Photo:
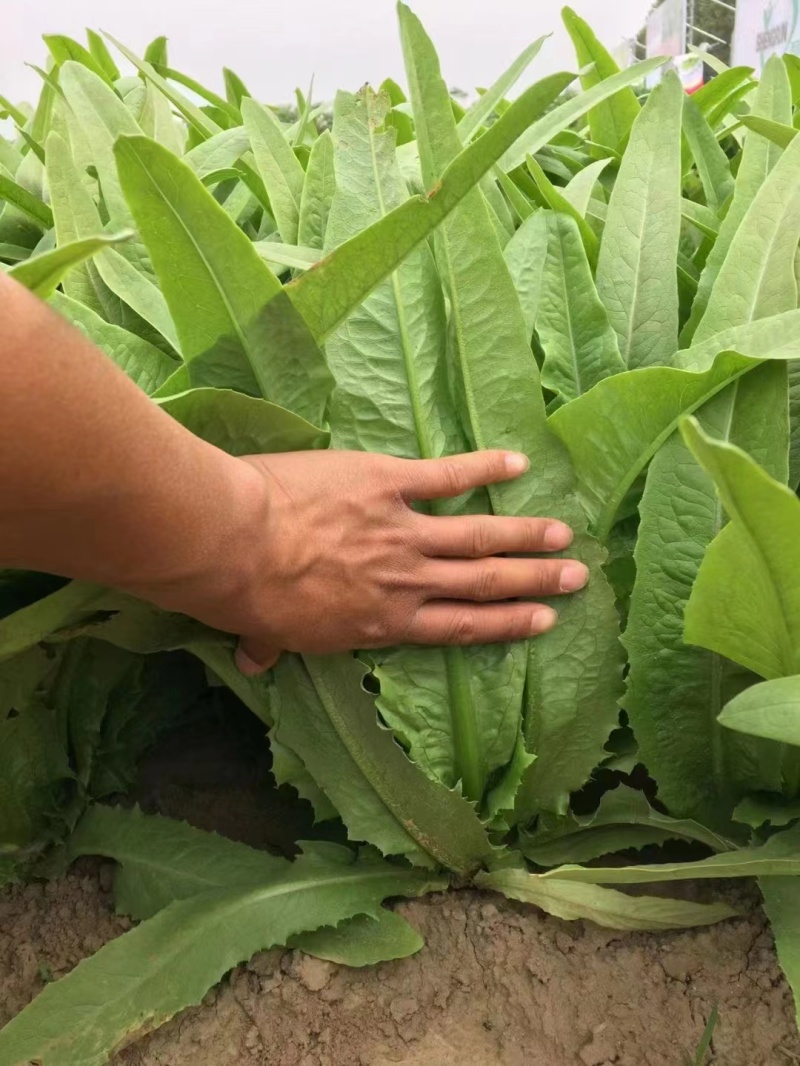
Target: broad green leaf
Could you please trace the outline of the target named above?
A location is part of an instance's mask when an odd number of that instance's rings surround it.
[[[733,199],[720,228],[720,232],[706,262],[690,318],[681,334],[681,343],[684,347],[691,344],[696,330],[706,311],[720,271],[727,259],[733,239],[754,199],[780,156],[780,150],[763,138],[758,136],[746,138],[735,186]],[[753,113],[760,117],[791,124],[791,96],[786,70],[778,56],[770,58],[765,67],[753,105]]]
[[[147,80],[153,83],[184,117],[199,138],[204,140],[220,132],[220,126],[210,118],[199,108],[185,97],[157,72],[153,65],[154,61],[161,65],[161,58],[156,51],[152,60],[142,60],[109,34],[103,34]],[[167,59],[163,57],[165,66]]]
[[[385,281],[326,343],[326,356],[337,383],[331,402],[334,447],[382,451],[405,458],[432,458],[468,450],[452,399],[445,359],[447,339],[446,313],[439,278],[430,248],[424,243]],[[385,721],[403,738],[412,760],[450,789],[460,783],[468,800],[481,801],[487,777],[510,762],[516,741],[524,678],[523,655],[501,647],[478,649],[390,649],[370,656],[382,691],[377,703]],[[328,245],[333,248],[404,202],[408,193],[394,155],[394,136],[385,126],[388,109],[386,99],[365,91],[357,96],[339,92],[334,109],[334,136],[337,190],[328,224]]]
[[[330,208],[336,189],[333,144],[330,132],[326,130],[314,142],[305,173],[300,203],[298,223],[298,244],[321,250],[325,245],[325,234]]]
[[[462,143],[467,143],[489,119],[497,106],[506,96],[538,54],[547,38],[540,37],[525,49],[493,84],[470,107],[458,123],[458,134]]]
[[[82,239],[59,245],[56,249],[32,256],[10,269],[9,275],[41,297],[48,298],[73,267],[94,256],[109,246],[128,239],[131,235],[130,230],[117,234],[101,235]]]
[[[182,155],[185,136],[182,128],[173,115],[171,104],[161,91],[148,81],[145,86],[145,94],[144,103],[138,120],[142,133],[157,141],[177,155]]]
[[[41,227],[47,230],[53,226],[53,215],[50,207],[38,197],[31,193],[7,175],[0,171],[0,200],[10,204]]]
[[[227,67],[223,67],[223,76],[228,102],[239,108],[243,99],[252,95],[240,77],[233,71]]]
[[[686,611],[686,640],[726,656],[768,679],[800,673],[800,583],[794,579],[800,572],[800,502],[794,492],[773,478],[741,450],[725,442],[711,439],[689,420],[681,426],[684,438],[695,456],[713,480],[731,521],[707,550]]]
[[[319,342],[325,339],[380,282],[390,275],[410,252],[435,229],[472,190],[501,154],[539,112],[554,100],[568,83],[570,76],[558,74],[545,79],[524,92],[483,135],[461,151],[452,153],[438,180],[431,182],[426,196],[414,196],[378,222],[344,244],[301,278],[286,287],[293,303]]]
[[[549,232],[546,212],[538,211],[519,228],[506,246],[503,252],[505,262],[517,294],[525,325],[527,336],[532,337],[541,296],[544,272],[549,241]]]
[[[553,879],[592,884],[636,884],[664,881],[771,876],[797,876],[800,872],[800,828],[794,827],[775,834],[763,844],[728,851],[699,861],[625,866],[613,869],[600,867],[563,866],[540,876],[545,880]]]
[[[148,919],[170,904],[208,891],[264,882],[285,873],[289,864],[287,860],[216,834],[195,828],[184,822],[142,813],[138,808],[130,809],[95,805],[86,812],[68,841],[69,860],[84,856],[102,856],[118,862],[114,888],[116,911],[139,920]]]
[[[44,34],[43,39],[57,65],[61,66],[70,61],[74,61],[84,66],[111,86],[112,80],[104,68],[91,53],[83,45],[69,37],[62,35]]]
[[[669,363],[678,345],[678,293],[675,269],[680,233],[680,129],[684,93],[677,75],[670,74],[654,89],[631,130],[630,139],[610,198],[597,269],[597,291],[619,340],[621,358],[631,369]]]
[[[145,393],[152,394],[161,386],[180,364],[144,339],[114,324],[107,322],[89,307],[60,292],[56,292],[50,298],[49,303],[110,357]]]
[[[120,73],[105,43],[100,35],[91,29],[87,29],[87,39],[90,53],[107,78],[112,83],[119,79]]]
[[[729,841],[693,820],[671,818],[652,808],[644,794],[624,785],[620,785],[603,796],[596,811],[586,816],[567,815],[561,818],[546,816],[539,819],[535,831],[521,834],[520,847],[525,857],[540,866],[554,866],[564,863],[582,863],[622,850],[679,839],[702,843],[716,851],[730,850],[733,846]]]
[[[581,786],[595,765],[617,717],[615,705],[621,678],[613,596],[600,569],[602,551],[588,536],[565,453],[547,429],[542,395],[523,314],[481,194],[476,190],[435,233],[436,258],[450,303],[453,358],[462,383],[464,410],[476,446],[518,449],[535,458],[527,475],[490,491],[493,509],[500,514],[554,514],[568,522],[575,532],[574,550],[593,571],[587,590],[559,605],[560,626],[529,644],[525,733],[526,749],[537,756],[524,783],[523,817],[540,808],[560,810],[566,806],[568,791]],[[440,74],[437,56],[422,26],[405,5],[400,4],[401,31],[425,183],[429,186],[442,174],[442,183],[460,147],[447,91]],[[479,148],[512,112],[514,106],[474,144]],[[492,308],[490,328],[486,308]]]
[[[784,877],[773,877],[767,876],[759,878],[759,885],[780,965],[792,989],[795,1001],[795,1013],[800,1025],[800,1011],[797,1006],[800,995],[800,881]]]
[[[730,242],[728,254],[720,268],[704,314],[693,335],[696,344],[725,329],[797,308],[797,287],[794,275],[794,259],[800,237],[800,191],[797,180],[797,170],[800,163],[800,141],[796,141],[784,152],[758,190]],[[722,240],[730,213],[722,225],[717,241]],[[735,198],[730,210],[734,210]]]
[[[629,653],[628,691],[623,702],[639,745],[639,757],[659,783],[658,797],[675,816],[693,818],[724,829],[735,805],[747,792],[781,789],[781,747],[725,731],[716,720],[725,703],[753,681],[751,675],[736,665],[684,643],[684,614],[701,563],[725,518],[709,477],[694,460],[677,433],[673,435],[651,462],[639,511],[640,523],[635,557],[637,572],[624,641]],[[772,470],[785,472],[788,438],[785,364],[770,362],[731,384],[702,409],[703,424],[716,435],[746,445]]]
[[[589,164],[578,171],[563,190],[563,196],[582,216],[586,216],[590,200],[595,187],[602,173],[611,161],[608,157]]]
[[[283,131],[281,124],[272,112],[251,98],[242,101],[242,117],[250,138],[258,169],[268,193],[273,214],[283,241],[288,244],[298,243],[298,226],[305,173]]]
[[[702,904],[659,897],[631,896],[619,891],[601,888],[597,885],[578,884],[549,875],[528,874],[521,870],[508,869],[479,874],[475,881],[480,888],[498,891],[509,898],[532,904],[562,920],[589,920],[602,927],[624,930],[660,930],[684,928],[715,923],[736,916],[737,912],[726,904]]]
[[[682,197],[681,210],[683,218],[697,228],[702,234],[716,239],[719,232],[720,223],[716,215],[706,206]]]
[[[550,182],[539,163],[532,157],[527,157],[527,166],[547,204],[553,212],[563,213],[572,219],[578,228],[592,271],[596,268],[599,249],[599,243],[596,235],[581,213],[577,210],[563,193]]]
[[[88,142],[111,224],[117,226],[130,224],[130,212],[123,197],[114,157],[114,143],[119,136],[140,134],[141,130],[126,106],[104,80],[81,64],[71,61],[62,65],[59,81],[68,103]]]
[[[151,41],[145,50],[144,57],[146,62],[153,64],[158,64],[166,66],[168,62],[168,55],[167,50],[168,40],[166,36],[158,36]]]
[[[414,955],[424,947],[424,939],[400,914],[379,907],[373,914],[359,915],[334,927],[329,926],[291,938],[288,946],[341,965],[352,967],[363,967]]]
[[[139,137],[119,139],[116,148],[123,185],[138,227],[150,253],[178,333],[182,351],[193,386],[221,386],[263,396],[317,423],[322,422],[331,379],[319,349],[291,312],[280,285],[247,238],[184,163],[152,141]],[[293,350],[293,360],[285,359],[286,350]],[[285,346],[293,340],[297,347]]]
[[[174,394],[156,401],[169,414],[196,435],[234,456],[302,450],[328,447],[329,435],[288,410],[264,400],[224,389],[200,388]]]
[[[548,243],[541,292],[535,323],[540,342],[545,354],[542,370],[542,384],[566,402],[583,394],[604,378],[625,371],[626,367],[620,355],[615,334],[610,325],[605,309],[599,299],[579,231],[573,220],[567,216],[547,211]]]
[[[201,180],[205,180],[208,176],[218,172],[231,170],[235,164],[249,149],[250,139],[244,126],[236,126],[218,133],[197,145],[184,156],[184,160]]]
[[[721,725],[737,732],[800,746],[800,677],[796,676],[775,678],[750,687],[730,701],[724,708],[718,719]]]
[[[427,886],[418,872],[384,863],[322,864],[316,859],[299,859],[281,874],[265,882],[209,892],[173,904],[103,948],[59,981],[49,984],[30,1006],[0,1031],[0,1058],[9,1062],[37,1059],[45,1066],[103,1066],[115,1048],[134,1031],[160,1023],[187,1006],[198,1003],[206,992],[225,972],[260,950],[285,943],[300,932],[334,924],[360,913],[375,914],[385,897],[423,892]]]
[[[740,98],[737,92],[745,83],[751,86],[755,84],[752,80],[753,68],[744,66],[725,68],[693,94],[693,99],[714,129],[735,102]],[[703,52],[703,60],[713,67],[713,58],[709,52]]]
[[[523,163],[527,154],[534,155],[560,133],[569,128],[588,112],[624,89],[639,82],[666,62],[666,57],[654,57],[610,76],[585,92],[575,95],[550,111],[528,128],[499,160],[501,166],[507,173]]]
[[[757,360],[722,350],[709,369],[699,373],[667,367],[652,367],[620,374],[601,382],[591,391],[554,412],[548,423],[566,445],[573,463],[584,504],[596,534],[602,541],[607,538],[625,496],[652,457],[676,429],[680,418],[693,412],[733,381],[758,365]]]
[[[0,243],[0,258],[12,262],[19,262],[28,258],[31,253],[31,249],[26,247],[5,243]]]
[[[283,656],[274,671],[275,687],[273,695],[276,739],[299,757],[339,811],[353,838],[367,840],[386,854],[403,854],[418,863],[430,863],[432,858],[444,867],[468,874],[487,860],[491,853],[490,843],[472,807],[458,793],[432,781],[408,759],[389,731],[378,722],[374,698],[362,689],[365,668],[349,656],[306,657]]]
[[[794,126],[757,115],[745,115],[740,117],[743,125],[766,138],[781,149],[787,148],[799,131]]]
[[[97,256],[95,264],[98,274],[110,291],[120,299],[165,339],[176,353],[180,351],[180,340],[167,303],[159,287],[149,275],[140,270],[122,255],[112,249]]]
[[[581,72],[581,86],[585,92],[619,73],[619,67],[597,38],[587,23],[570,8],[566,6],[562,11],[562,18],[576,51],[577,64]],[[588,111],[588,118],[591,140],[597,144],[617,148],[624,141],[640,112],[640,105],[632,88],[626,86]]]
[[[703,186],[707,206],[718,212],[734,190],[734,180],[731,174],[729,161],[699,107],[690,96],[684,101],[683,118],[683,128]]]
[[[181,85],[208,103],[217,115],[223,116],[226,124],[240,122],[240,116],[238,108],[230,104],[227,100],[210,90],[201,83],[187,75],[165,64],[153,63],[153,69],[162,77]]]

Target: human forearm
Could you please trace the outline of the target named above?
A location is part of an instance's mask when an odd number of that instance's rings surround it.
[[[0,424],[0,566],[35,569],[150,594],[162,588],[164,597],[195,580],[246,584],[260,509],[265,505],[262,481],[245,465],[192,435],[158,408],[117,367],[62,318],[11,280],[0,275],[0,308],[3,330],[0,352],[0,392],[3,408]],[[218,569],[222,555],[244,561],[241,575]]]

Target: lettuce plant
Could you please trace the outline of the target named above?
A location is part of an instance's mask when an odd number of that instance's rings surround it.
[[[302,97],[295,121],[256,101],[230,70],[222,98],[170,67],[162,38],[141,59],[110,40],[137,73],[123,78],[104,39],[46,38],[53,59],[33,115],[0,100],[20,135],[2,143],[0,260],[81,329],[174,419],[233,454],[333,446],[425,459],[488,446],[526,451],[532,467],[521,479],[437,508],[440,513],[554,514],[575,529],[574,551],[592,570],[588,589],[560,603],[558,628],[526,644],[459,649],[402,648],[329,657],[285,656],[267,678],[245,679],[234,669],[231,639],[104,589],[8,572],[0,585],[0,841],[0,870],[10,877],[65,832],[67,855],[102,854],[118,861],[117,906],[143,922],[46,990],[0,1033],[2,1061],[99,1065],[126,1035],[196,1002],[228,968],[266,946],[287,944],[356,966],[418,950],[421,939],[381,901],[471,882],[569,919],[585,918],[620,929],[670,928],[718,921],[734,913],[727,905],[627,894],[611,885],[694,878],[759,876],[788,977],[800,981],[792,908],[797,900],[800,701],[798,562],[800,447],[797,250],[800,243],[800,140],[795,139],[796,63],[771,58],[758,84],[746,68],[727,69],[689,100],[670,74],[641,103],[632,88],[660,59],[620,72],[584,22],[566,8],[582,91],[561,97],[576,78],[556,73],[505,99],[543,45],[535,41],[466,112],[448,96],[433,46],[415,15],[399,4],[408,98],[395,83],[336,95],[331,130],[318,131],[313,104]],[[170,821],[89,804],[122,789],[169,706],[186,706],[204,682],[201,664],[237,695],[266,726],[276,776],[313,804],[318,821],[341,818],[353,848],[310,843],[294,864]],[[677,840],[708,857],[680,863],[596,859]]]

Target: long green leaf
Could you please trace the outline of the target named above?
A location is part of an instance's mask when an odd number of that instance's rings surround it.
[[[624,371],[626,367],[620,355],[615,334],[610,325],[605,309],[598,297],[582,241],[574,221],[567,216],[553,212],[546,212],[549,238],[540,298],[535,323],[540,342],[545,353],[542,369],[542,384],[567,402],[583,394],[605,378]]]
[[[458,123],[458,133],[462,143],[467,143],[491,116],[497,106],[506,96],[539,53],[547,38],[540,37],[527,47],[523,51],[508,68],[471,106]]]
[[[486,834],[472,807],[457,793],[433,781],[412,763],[397,744],[389,730],[379,724],[374,699],[362,687],[365,668],[348,656],[296,658],[284,655],[275,669],[274,733],[279,742],[297,754],[340,813],[353,839],[365,839],[387,854],[403,854],[416,863],[429,863],[434,859],[440,864],[462,873],[470,873],[489,859],[492,853]]]
[[[640,759],[659,781],[659,797],[672,813],[724,828],[736,802],[747,792],[778,790],[781,782],[781,748],[723,730],[716,719],[725,703],[752,681],[749,673],[716,655],[686,645],[684,638],[684,615],[698,570],[708,549],[724,522],[724,514],[710,479],[692,457],[678,434],[674,434],[652,461],[640,507],[640,527],[635,557],[637,572],[624,641],[629,653],[628,690],[624,705],[638,739]],[[747,446],[774,472],[785,478],[788,437],[785,364],[770,362],[729,386],[702,408],[702,423],[715,435]]]
[[[614,869],[599,867],[563,866],[540,876],[545,880],[553,879],[592,884],[636,884],[666,881],[764,876],[797,876],[800,872],[800,830],[796,827],[775,834],[764,844],[725,852],[699,861],[625,866]]]
[[[487,132],[461,151],[453,154],[435,182],[428,183],[429,191],[426,196],[412,198],[389,213],[386,217],[344,244],[301,278],[286,287],[292,301],[318,340],[323,341],[380,282],[386,278],[421,241],[428,237],[473,189],[502,153],[569,82],[570,75],[557,74],[544,79],[525,91]]]
[[[692,98],[688,97],[684,102],[683,125],[688,143],[703,185],[707,206],[718,212],[733,191],[735,184],[731,174],[729,161],[699,107]]]
[[[288,244],[297,243],[300,207],[305,175],[302,167],[284,133],[280,123],[273,113],[250,98],[242,100],[242,111],[245,127],[248,131],[258,168],[268,193],[273,214],[283,241]]]
[[[332,138],[330,132],[326,130],[315,141],[310,154],[305,174],[300,204],[298,223],[298,244],[321,250],[325,245],[325,236],[329,212],[336,190]]]
[[[534,158],[529,156],[526,161],[529,170],[547,205],[552,211],[567,215],[574,221],[580,233],[592,271],[596,269],[599,250],[599,243],[596,235],[581,213],[572,204],[562,191],[552,184],[542,168]]]
[[[660,897],[634,896],[594,885],[578,884],[551,876],[528,874],[523,871],[511,869],[478,875],[477,882],[480,887],[500,892],[510,898],[534,905],[562,920],[586,919],[606,928],[630,930],[654,930],[683,928],[711,924],[736,916],[737,912],[725,904],[702,904]]]
[[[563,450],[547,430],[543,401],[522,310],[481,195],[476,190],[436,232],[436,257],[450,301],[454,356],[475,446],[519,449],[534,458],[529,474],[491,491],[492,505],[496,513],[521,515],[553,513],[568,522],[576,533],[573,549],[594,572],[587,590],[560,606],[560,624],[555,630],[529,643],[525,740],[529,752],[537,755],[524,788],[524,817],[541,807],[561,810],[566,804],[568,792],[583,783],[597,761],[615,719],[620,667],[612,596],[600,568],[602,553],[585,533],[585,521],[573,490],[572,474]],[[447,170],[460,147],[446,87],[441,77],[437,55],[421,24],[404,4],[400,5],[401,30],[424,179],[428,186]],[[511,111],[475,143],[479,148]],[[489,328],[486,309],[492,308]]]
[[[145,392],[153,395],[180,364],[142,338],[114,324],[107,322],[87,306],[59,291],[50,297],[50,304],[80,330],[107,355]]]
[[[0,620],[0,661],[7,659],[45,640],[54,632],[86,621],[106,607],[109,599],[108,592],[96,586],[78,582],[72,582],[57,591],[34,603]]]
[[[91,70],[79,63],[70,60],[61,67],[59,81],[70,107],[90,147],[93,163],[97,170],[101,189],[111,223],[118,226],[130,224],[130,213],[122,193],[114,157],[114,143],[118,137],[141,134],[140,128],[129,110],[106,82]]]
[[[270,881],[209,892],[168,906],[151,919],[106,945],[60,981],[48,985],[35,1001],[0,1032],[0,1058],[10,1063],[37,1059],[44,1066],[104,1066],[113,1050],[133,1031],[162,1022],[180,1010],[201,1000],[208,988],[228,970],[260,950],[284,943],[299,932],[331,925],[360,913],[375,914],[384,897],[425,891],[426,884],[418,872],[381,863],[357,863],[349,867],[300,859]]]
[[[563,194],[564,198],[585,218],[590,201],[596,185],[607,166],[611,163],[611,159],[606,158],[591,163],[579,170],[564,189]]]
[[[762,469],[745,453],[728,443],[711,439],[692,420],[682,424],[682,432],[694,455],[714,481],[731,521],[710,546],[701,566],[686,612],[686,639],[728,657],[768,679],[800,673],[800,501],[793,492]]]
[[[545,264],[549,242],[549,231],[547,215],[545,211],[538,211],[522,224],[503,250],[504,259],[517,295],[524,320],[527,336],[532,336],[541,298]]]
[[[112,245],[128,239],[131,235],[129,230],[118,234],[100,235],[78,240],[61,245],[55,249],[31,257],[11,268],[8,274],[41,297],[46,298],[53,292],[72,268],[97,254]]]
[[[800,238],[800,185],[796,179],[800,163],[800,141],[796,141],[786,149],[758,190],[730,242],[729,252],[720,268],[704,314],[694,333],[693,341],[697,344],[724,329],[797,308],[797,291],[794,273],[794,258]],[[727,222],[726,217],[717,240],[722,240]]]
[[[795,1015],[800,1025],[800,1009],[798,1005],[800,998],[800,880],[783,877],[772,877],[768,876],[759,878],[759,887],[763,896],[764,906],[774,938],[779,963],[792,989],[795,1002]]]
[[[677,347],[679,302],[675,268],[680,234],[680,127],[684,93],[678,77],[672,73],[654,89],[632,129],[629,143],[610,198],[597,269],[597,289],[617,336],[623,361],[631,368],[669,363]]]
[[[192,384],[228,387],[263,396],[316,423],[322,423],[331,379],[321,353],[288,307],[281,286],[242,231],[236,226],[188,166],[157,144],[143,137],[121,138],[115,145],[123,187],[140,231],[150,253],[174,321]],[[292,337],[296,343],[291,360],[286,360],[284,344]],[[275,311],[282,315],[278,322],[272,321]]]
[[[431,250],[423,243],[326,344],[327,358],[337,383],[331,402],[334,447],[383,451],[406,458],[430,458],[464,451],[469,447],[458,422],[446,366],[447,327],[444,300]],[[372,655],[381,690],[378,704],[385,721],[399,732],[409,747],[411,758],[434,778],[452,788],[460,781],[467,798],[480,802],[487,778],[510,761],[516,742],[524,676],[521,650],[516,654],[501,646],[481,649],[392,649]],[[394,136],[386,127],[388,102],[366,90],[357,96],[339,92],[333,112],[337,189],[328,224],[328,242],[333,248],[400,205],[409,195],[394,155]]]
[[[539,819],[535,831],[521,835],[520,846],[525,857],[541,866],[554,866],[566,863],[581,863],[633,847],[638,848],[677,839],[702,843],[717,851],[730,850],[733,846],[729,841],[691,819],[675,819],[654,810],[643,793],[622,785],[603,795],[597,810],[586,816],[567,815],[561,818],[546,816]]]
[[[592,142],[614,149],[618,148],[629,133],[640,111],[640,105],[632,88],[626,86],[588,111],[589,130]],[[587,23],[570,8],[566,6],[562,11],[562,18],[575,48],[578,67],[582,70],[581,83],[584,93],[607,79],[619,74],[619,67],[597,38]]]
[[[0,172],[0,201],[4,201],[17,209],[44,229],[50,229],[53,225],[53,216],[50,207],[36,196],[20,185],[10,177]]]
[[[779,148],[784,150],[795,138],[799,130],[793,126],[757,115],[743,115],[740,120],[745,126],[769,140]]]
[[[288,410],[261,399],[224,389],[198,388],[173,394],[157,401],[170,415],[196,435],[233,455],[246,455],[324,448],[329,444],[329,435]]]
[[[654,57],[624,70],[605,79],[592,88],[569,99],[549,112],[531,126],[499,160],[501,166],[507,173],[523,163],[527,154],[534,155],[560,133],[569,128],[589,111],[627,87],[639,82],[666,62],[666,57]]]
[[[762,137],[747,137],[737,176],[733,199],[721,226],[719,234],[705,264],[690,318],[681,334],[681,344],[686,347],[691,343],[698,326],[704,316],[722,266],[727,260],[733,239],[750,206],[779,157],[781,151]],[[754,103],[753,113],[760,117],[791,124],[791,95],[785,68],[779,57],[770,57],[765,67]]]

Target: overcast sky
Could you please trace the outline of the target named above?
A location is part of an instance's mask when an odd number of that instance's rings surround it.
[[[151,38],[163,33],[170,38],[170,64],[213,88],[220,89],[222,65],[234,68],[255,95],[272,102],[287,99],[296,85],[305,88],[314,75],[316,100],[330,98],[338,87],[355,90],[368,81],[376,85],[388,75],[404,82],[394,0],[124,0],[2,0],[3,31],[0,35],[0,92],[16,101],[37,97],[40,79],[24,62],[41,64],[46,53],[40,37],[44,33],[61,33],[81,38],[85,27],[107,30],[140,54]],[[560,69],[574,69],[574,55],[559,18],[560,3],[555,0],[412,0],[412,5],[436,43],[447,83],[467,90],[491,82],[526,44],[544,33],[555,31],[532,70],[538,76]],[[611,46],[637,31],[652,0],[572,0],[572,6],[593,25],[605,43]]]

